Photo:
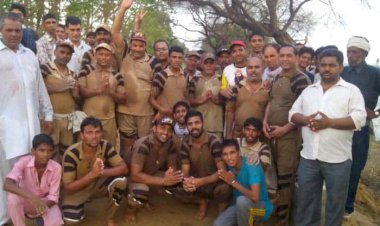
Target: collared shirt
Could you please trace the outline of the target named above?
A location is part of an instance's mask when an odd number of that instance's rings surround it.
[[[55,38],[50,35],[49,33],[45,33],[36,43],[37,49],[37,56],[40,63],[40,64],[44,64],[54,60],[54,52],[56,44],[56,42]]]
[[[28,191],[33,194],[41,198],[47,198],[47,200],[52,201],[57,204],[59,199],[60,183],[61,181],[62,169],[61,165],[54,161],[50,159],[47,164],[46,169],[41,178],[41,180],[38,179],[38,175],[37,171],[35,167],[35,157],[31,155],[27,155],[29,156],[24,156],[19,159],[14,166],[7,176],[7,178],[12,180],[21,188]]]
[[[246,156],[247,157],[252,154],[257,154],[261,163],[264,165],[270,166],[272,165],[272,161],[271,159],[272,157],[271,152],[268,145],[259,141],[258,141],[252,146],[248,146],[247,141],[246,143],[246,138],[239,138],[237,139],[239,143],[240,149],[242,156]]]
[[[372,110],[374,110],[376,106],[378,98],[380,94],[380,69],[366,64],[364,61],[362,64],[356,67],[346,66],[343,71],[341,77],[345,79],[346,81],[351,83],[358,87],[363,95],[365,102],[365,106]]]
[[[21,43],[24,47],[29,49],[33,51],[34,54],[36,54],[37,50],[36,46],[36,42],[38,38],[38,36],[35,30],[31,28],[28,28],[23,25],[23,29],[22,30],[23,34],[22,38]]]
[[[40,132],[40,120],[53,121],[53,111],[49,96],[42,78],[38,60],[34,53],[30,50],[19,44],[18,50],[15,52],[7,47],[0,40],[0,73],[2,81],[0,84],[0,141],[1,145],[0,151],[6,152],[6,158],[9,159],[29,153],[32,146],[31,142],[33,137]]]
[[[265,68],[263,73],[262,80],[265,81],[269,79],[273,79],[272,80],[278,75],[282,72],[282,68],[280,67],[279,67],[276,69],[272,70],[267,67],[268,68]]]
[[[91,49],[92,48],[83,41],[80,41],[79,47],[74,45],[74,53],[73,53],[70,61],[68,64],[69,69],[73,71],[78,75],[79,75],[81,68],[81,61],[83,56],[85,52]],[[67,41],[71,43],[72,43],[68,38]]]
[[[230,64],[224,68],[222,76],[222,82],[221,89],[225,89],[229,87],[228,86],[232,87],[235,86],[236,80],[242,80],[240,77],[246,78],[247,76],[247,72],[246,67],[241,68],[237,68],[234,64]]]
[[[289,122],[294,114],[299,113],[306,116],[317,112],[321,112],[331,119],[340,118],[351,117],[357,130],[364,126],[366,118],[366,112],[364,106],[364,100],[358,88],[340,78],[337,84],[334,85],[324,92],[322,87],[321,82],[311,85],[305,89],[293,105],[289,113]],[[301,156],[310,160],[318,160],[330,163],[340,163],[352,158],[351,149],[353,130],[341,130],[328,128],[314,132],[308,127],[302,126],[303,148],[301,152]]]

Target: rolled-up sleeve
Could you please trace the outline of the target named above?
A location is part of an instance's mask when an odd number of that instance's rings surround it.
[[[289,109],[288,119],[289,123],[294,124],[291,120],[294,114],[300,113],[298,114],[303,114],[302,104],[305,93],[306,92],[302,92],[301,94],[296,100],[293,104],[290,110]]]
[[[349,115],[352,119],[355,125],[355,130],[361,130],[361,127],[365,126],[366,122],[367,115],[365,107],[365,104],[363,96],[360,91],[356,86],[353,86],[352,88],[349,106]]]
[[[45,84],[42,77],[41,71],[39,66],[37,64],[37,80],[38,92],[39,106],[40,104],[39,111],[40,115],[42,115],[44,121],[53,121],[53,109],[51,103],[50,98],[47,91]]]
[[[60,185],[62,174],[62,168],[60,165],[56,164],[55,170],[52,172],[51,173],[53,174],[51,179],[49,192],[47,196],[47,200],[51,201],[57,204],[58,204],[59,198],[60,189]]]

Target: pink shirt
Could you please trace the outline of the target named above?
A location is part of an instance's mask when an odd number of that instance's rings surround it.
[[[42,198],[58,203],[59,195],[60,184],[62,173],[62,166],[53,160],[49,160],[46,169],[41,178],[41,181],[38,180],[38,175],[34,165],[35,161],[35,157],[31,155],[20,157],[20,159],[16,163],[13,168],[6,177],[16,182],[20,188],[22,188]]]

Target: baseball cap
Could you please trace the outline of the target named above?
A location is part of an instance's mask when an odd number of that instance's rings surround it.
[[[145,43],[147,43],[147,39],[144,33],[140,32],[136,32],[132,34],[131,39],[132,40],[136,40],[141,41]]]
[[[95,47],[95,51],[96,51],[101,48],[107,49],[108,50],[113,53],[114,52],[113,47],[106,43],[102,43],[100,44]]]
[[[71,42],[65,41],[58,41],[56,44],[56,48],[62,46],[69,47],[71,50],[73,54],[74,50],[75,52],[73,44]]]
[[[97,30],[103,29],[110,33],[111,33],[111,30],[109,26],[105,24],[103,24],[99,25],[95,30],[95,33],[99,31]]]
[[[216,52],[216,56],[220,56],[220,54],[225,53],[230,53],[230,50],[226,48],[222,48],[220,49]]]
[[[209,52],[207,52],[203,54],[202,58],[202,62],[203,64],[206,60],[211,59],[215,61],[215,57],[213,53]]]
[[[174,127],[174,120],[172,118],[165,116],[163,117],[162,117],[156,120],[155,123],[157,125],[165,125],[163,124],[170,125],[172,127]]]
[[[245,47],[246,46],[244,41],[240,40],[235,40],[233,41],[232,41],[229,50],[230,48],[230,52],[231,51],[233,47],[237,45],[240,46]]]
[[[189,51],[186,56],[186,57],[195,56],[199,58],[200,59],[201,58],[200,54],[196,51]]]

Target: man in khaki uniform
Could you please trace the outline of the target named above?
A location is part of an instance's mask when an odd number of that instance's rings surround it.
[[[310,83],[306,75],[297,70],[297,51],[294,46],[287,45],[280,47],[279,60],[282,71],[279,75],[275,77],[270,93],[270,101],[267,106],[265,118],[263,124],[263,129],[264,133],[270,141],[270,145],[274,159],[278,177],[279,197],[277,204],[277,211],[280,221],[277,225],[281,226],[289,224],[289,213],[291,208],[291,204],[294,191],[295,173],[298,166],[300,150],[300,134],[295,125],[288,122],[288,114],[292,105],[301,93]]]
[[[149,98],[151,91],[151,86],[154,73],[161,70],[160,61],[156,58],[151,56],[146,53],[146,49],[147,41],[145,35],[137,30],[132,34],[129,45],[125,42],[121,32],[124,16],[126,12],[132,5],[133,0],[123,0],[117,13],[112,28],[112,39],[116,49],[115,53],[121,73],[125,81],[124,85],[126,102],[125,104],[119,104],[117,108],[117,113],[120,135],[120,142],[121,152],[124,158],[129,161],[131,153],[131,146],[136,139],[147,135],[151,129],[154,110],[149,102]]]
[[[172,116],[172,109],[175,103],[181,100],[187,100],[187,84],[185,76],[183,70],[181,69],[181,65],[183,61],[183,56],[184,52],[182,48],[178,46],[172,46],[169,50],[169,65],[166,69],[155,74],[153,80],[151,94],[149,100],[152,105],[159,113],[161,115]]]
[[[192,78],[189,84],[189,100],[190,104],[203,114],[204,120],[205,121],[204,126],[206,131],[213,134],[219,136],[217,137],[222,138],[223,130],[223,101],[219,96],[219,92],[221,84],[221,76],[216,73],[216,61],[215,56],[211,53],[205,53],[201,60],[201,64],[202,72],[201,76],[197,76]]]
[[[117,130],[115,115],[116,104],[121,104],[125,103],[125,97],[124,80],[120,73],[118,73],[112,70],[111,63],[113,49],[109,44],[103,43],[95,47],[96,66],[89,64],[84,67],[79,75],[80,94],[84,99],[84,103],[83,110],[87,115],[95,117],[101,120],[104,129],[103,134],[103,138],[105,139],[115,146],[116,142]]]
[[[232,137],[236,138],[242,136],[242,132],[244,121],[250,117],[254,117],[262,121],[264,119],[265,111],[266,106],[269,100],[269,92],[264,86],[262,80],[262,76],[264,68],[263,62],[260,58],[256,57],[248,58],[247,69],[247,78],[239,82],[232,90],[232,94],[231,98],[227,101],[227,105],[226,109],[227,113],[226,122],[226,131],[227,138],[231,139]]]
[[[41,65],[41,72],[45,82],[53,108],[54,113],[53,118],[54,129],[51,135],[55,145],[58,149],[60,156],[62,156],[67,147],[74,143],[73,129],[69,126],[72,122],[73,115],[75,111],[75,101],[79,96],[77,83],[74,73],[67,66],[67,65],[71,58],[74,49],[71,43],[62,41],[57,43],[55,50],[54,49],[55,60]]]

